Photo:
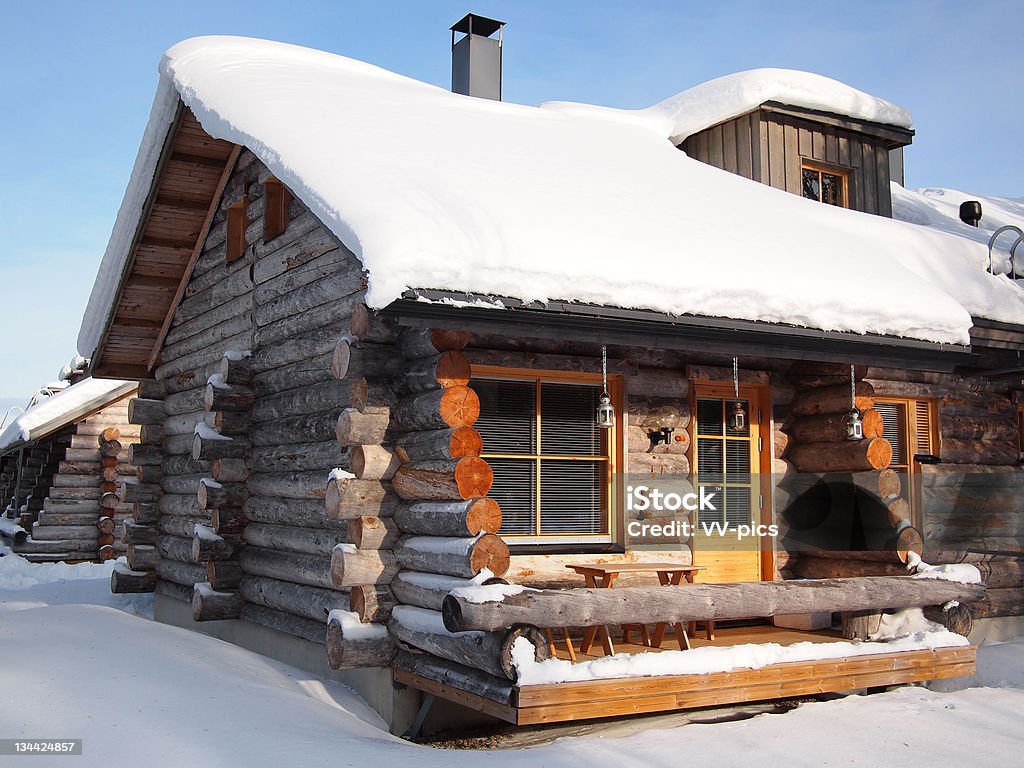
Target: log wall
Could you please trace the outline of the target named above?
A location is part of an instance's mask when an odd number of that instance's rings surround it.
[[[133,473],[129,461],[130,446],[138,440],[138,429],[128,423],[128,397],[109,404],[100,410],[26,450],[26,460],[21,483],[21,512],[18,522],[32,534],[14,548],[17,553],[32,561],[89,560],[108,560],[123,554],[127,549],[120,541],[120,535],[130,510],[118,500],[115,493],[120,479]]]

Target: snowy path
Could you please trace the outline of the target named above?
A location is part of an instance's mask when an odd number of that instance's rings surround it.
[[[350,690],[209,637],[152,622],[111,606],[104,579],[27,586],[23,575],[13,579],[0,558],[0,738],[84,738],[84,757],[39,757],[31,765],[96,766],[122,761],[158,767],[360,766],[414,764],[419,768],[470,768],[479,765],[480,756],[474,752],[438,750],[406,743],[383,732],[379,718]],[[690,764],[749,765],[754,754],[758,764],[798,766],[927,764],[931,767],[972,764],[1017,765],[1024,742],[1019,713],[1024,709],[1024,641],[981,648],[980,680],[1017,687],[967,689],[947,694],[909,687],[887,694],[805,705],[784,715],[764,715],[745,721],[646,731],[623,738],[571,737],[529,751],[530,766],[637,766]],[[492,768],[522,767],[525,757],[517,750],[491,751],[486,759]],[[71,584],[76,599],[105,605],[44,605]]]

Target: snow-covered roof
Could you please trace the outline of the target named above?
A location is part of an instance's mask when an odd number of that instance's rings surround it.
[[[10,423],[0,435],[0,453],[16,445],[40,439],[68,424],[72,423],[129,394],[137,388],[137,382],[129,381],[87,378],[39,402]]]
[[[88,357],[99,342],[179,95],[210,135],[249,147],[361,261],[368,274],[368,304],[383,308],[411,288],[437,289],[539,300],[555,299],[666,312],[792,324],[825,330],[903,336],[937,342],[968,343],[972,315],[1010,322],[1024,321],[1024,292],[1008,278],[985,273],[986,248],[970,238],[808,201],[692,160],[672,144],[680,135],[766,99],[784,100],[888,123],[909,125],[909,116],[899,108],[816,76],[786,76],[782,90],[770,88],[771,74],[748,74],[708,91],[711,107],[699,109],[701,86],[652,108],[666,120],[629,117],[621,110],[523,106],[462,96],[341,56],[279,43],[233,37],[202,37],[169,48],[160,65],[160,83],[144,138],[80,331],[79,350]]]
[[[540,105],[545,108],[624,121],[646,126],[660,135],[664,135],[677,145],[690,135],[749,112],[768,102],[775,102],[908,129],[912,128],[912,118],[909,112],[897,105],[818,74],[780,68],[761,68],[728,75],[700,84],[645,109],[623,110],[569,102],[548,102]]]

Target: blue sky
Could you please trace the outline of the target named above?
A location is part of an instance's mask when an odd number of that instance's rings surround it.
[[[438,85],[449,85],[449,26],[469,10],[505,21],[505,100],[533,104],[552,98],[641,108],[712,77],[764,65],[819,72],[900,104],[914,113],[917,136],[907,155],[907,186],[941,186],[1010,197],[1024,196],[1020,77],[1024,70],[1024,2],[859,2],[855,4],[775,2],[502,2],[498,0],[395,2],[263,2],[64,2],[45,3],[4,3],[5,22],[0,32],[0,77],[5,119],[0,124],[4,171],[0,176],[0,282],[5,320],[0,345],[0,398],[26,399],[34,388],[51,379],[73,353],[81,316],[132,166],[155,89],[160,53],[180,39],[203,34],[234,34],[270,38],[341,53]]]

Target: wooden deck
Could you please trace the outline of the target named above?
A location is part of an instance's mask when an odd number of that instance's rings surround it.
[[[931,650],[909,651],[817,661],[776,664],[758,669],[745,669],[709,674],[627,678],[526,686],[512,686],[506,700],[491,699],[397,667],[394,671],[395,681],[518,725],[537,724],[681,710],[830,693],[969,675],[975,672],[976,649],[972,646]],[[714,642],[700,637],[691,638],[693,647],[775,642],[786,645],[806,641],[827,643],[842,640],[834,631],[805,632],[762,626],[718,629]],[[617,652],[660,652],[652,648],[616,643]],[[577,654],[578,662],[600,657],[599,647],[591,654]],[[675,643],[667,643],[663,650],[675,650]],[[561,650],[560,659],[568,656]]]

